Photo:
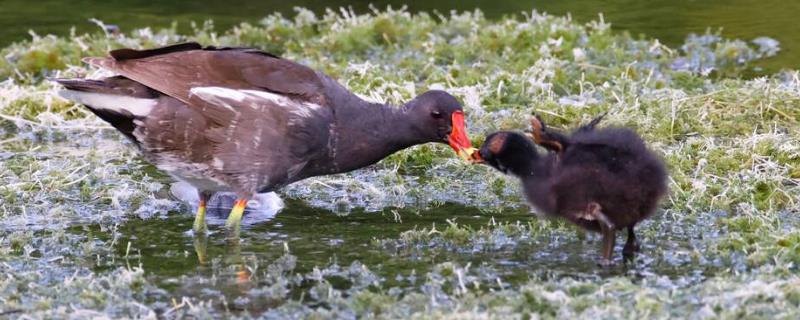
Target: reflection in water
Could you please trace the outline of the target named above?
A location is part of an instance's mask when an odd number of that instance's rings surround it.
[[[474,277],[484,290],[519,285],[534,277],[544,279],[598,279],[625,275],[634,280],[654,277],[668,277],[686,285],[701,282],[720,268],[712,262],[700,260],[684,253],[702,254],[706,249],[691,243],[698,237],[707,237],[702,228],[713,228],[714,217],[695,226],[676,227],[675,223],[661,216],[643,225],[642,251],[632,262],[619,260],[613,268],[598,268],[596,264],[599,239],[595,234],[578,235],[573,229],[536,228],[523,234],[511,234],[498,227],[480,237],[455,246],[437,237],[419,242],[404,240],[403,232],[435,226],[437,234],[445,234],[450,221],[457,221],[460,226],[474,230],[520,221],[524,225],[535,220],[523,210],[513,210],[491,217],[481,215],[477,209],[448,204],[423,213],[408,209],[366,213],[357,211],[347,216],[337,216],[334,212],[309,207],[301,201],[287,200],[286,207],[268,222],[243,227],[240,241],[229,242],[220,231],[204,237],[194,237],[186,232],[191,228],[192,218],[189,214],[172,214],[165,219],[130,220],[117,228],[116,256],[125,256],[129,241],[133,250],[140,253],[132,264],[140,264],[154,283],[167,290],[170,297],[192,296],[202,300],[226,301],[227,305],[218,307],[254,312],[283,302],[286,297],[310,300],[310,295],[329,286],[334,290],[351,290],[359,281],[380,283],[380,287],[415,291],[426,281],[433,281],[441,275],[443,266],[465,266],[464,276]],[[125,266],[125,259],[112,259],[102,269]],[[395,213],[403,216],[402,222],[395,219]],[[85,235],[87,230],[74,230]]]
[[[198,262],[201,266],[207,264],[207,255],[208,237],[205,235],[195,235],[193,241],[193,245],[197,256]]]

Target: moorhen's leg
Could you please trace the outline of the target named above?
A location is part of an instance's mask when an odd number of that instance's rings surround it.
[[[212,192],[198,190],[199,202],[197,211],[193,225],[194,238],[193,243],[200,265],[204,265],[207,261],[206,256],[208,238],[207,240],[208,228],[205,219],[207,207],[207,203],[213,194]]]
[[[193,230],[194,234],[198,236],[207,234],[208,230],[205,220],[207,206],[207,202],[210,198],[212,194],[211,192],[198,190],[198,195],[200,200],[193,225]]]
[[[601,223],[601,230],[603,238],[603,244],[601,252],[602,257],[599,263],[602,266],[609,266],[613,265],[612,255],[615,245],[615,230],[608,227],[608,225]]]
[[[600,265],[607,266],[612,265],[612,256],[615,244],[615,226],[606,215],[602,212],[602,208],[600,204],[595,202],[590,202],[586,208],[582,218],[588,220],[594,220],[598,222],[603,238],[603,245],[601,251],[601,256]]]
[[[590,131],[594,130],[594,129],[599,122],[607,115],[607,112],[604,112],[604,113],[598,116],[592,120],[586,125],[582,126],[577,130],[583,132]]]
[[[636,252],[640,251],[640,246],[636,238],[634,230],[634,226],[630,226],[627,228],[628,234],[627,238],[626,243],[623,249],[623,256],[632,256]]]
[[[225,226],[228,232],[228,237],[231,238],[238,239],[239,237],[241,220],[249,197],[245,197],[239,196],[235,202],[234,206],[231,211],[226,221]]]

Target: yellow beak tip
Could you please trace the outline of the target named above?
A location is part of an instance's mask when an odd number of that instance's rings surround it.
[[[459,157],[466,161],[470,161],[472,159],[472,155],[476,152],[478,151],[478,149],[473,147],[469,147],[471,148],[463,148],[459,149],[458,154]]]

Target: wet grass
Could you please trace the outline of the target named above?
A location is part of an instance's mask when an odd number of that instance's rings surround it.
[[[800,235],[797,214],[800,177],[800,79],[794,70],[749,80],[749,63],[775,54],[772,49],[714,34],[690,36],[682,48],[669,48],[656,41],[613,32],[603,20],[580,26],[566,18],[530,13],[498,20],[486,20],[479,11],[442,16],[387,10],[365,15],[331,11],[321,17],[300,9],[295,17],[270,16],[257,25],[245,24],[222,32],[205,23],[189,34],[147,29],[116,35],[97,34],[36,38],[0,50],[0,97],[0,315],[37,318],[86,317],[204,317],[545,318],[593,317],[612,318],[795,318],[800,311]],[[479,166],[465,166],[444,146],[424,145],[400,152],[371,167],[353,173],[305,180],[280,191],[287,207],[270,220],[245,227],[240,244],[228,243],[219,231],[202,240],[187,233],[192,223],[191,208],[170,196],[170,180],[143,161],[119,135],[84,109],[55,97],[55,86],[43,79],[50,76],[100,76],[104,73],[81,66],[79,59],[120,47],[150,47],[189,39],[215,45],[257,46],[326,71],[363,97],[397,104],[429,88],[447,89],[463,101],[473,142],[498,129],[524,129],[532,112],[540,113],[553,127],[568,128],[608,111],[606,124],[634,127],[669,164],[671,193],[656,216],[639,227],[644,252],[607,270],[595,266],[598,238],[558,221],[541,220],[529,215],[513,180]]]

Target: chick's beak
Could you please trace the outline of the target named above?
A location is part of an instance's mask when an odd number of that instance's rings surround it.
[[[466,133],[463,111],[457,111],[452,114],[451,120],[452,122],[452,132],[447,136],[448,143],[458,155],[460,157],[466,161],[473,162],[480,159],[478,149],[473,147]]]

